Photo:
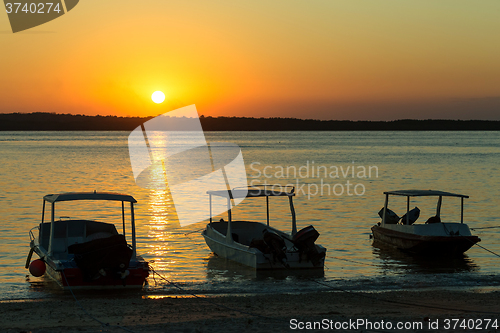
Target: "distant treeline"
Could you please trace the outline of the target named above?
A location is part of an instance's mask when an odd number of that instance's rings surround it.
[[[87,130],[93,130],[97,131],[106,130],[122,130],[131,131],[142,123],[152,118],[134,117],[98,116],[77,115],[67,114],[45,113],[38,112],[36,113],[20,113],[0,114],[0,130],[5,131],[61,131],[66,130],[70,131]]]
[[[480,131],[500,131],[500,121],[474,120],[414,120],[410,119],[389,121],[372,121],[307,120],[292,118],[260,118],[238,117],[208,117],[200,116],[202,128],[206,131]],[[128,117],[106,116],[94,116],[48,113],[12,113],[8,114],[0,114],[0,131],[72,131],[85,130],[89,131],[116,130],[131,131],[153,117]]]

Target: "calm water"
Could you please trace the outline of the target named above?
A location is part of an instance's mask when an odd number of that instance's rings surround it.
[[[379,221],[377,213],[383,205],[383,191],[401,189],[436,189],[469,195],[465,202],[465,221],[472,227],[500,226],[500,132],[241,132],[214,132],[206,134],[207,140],[237,143],[243,151],[249,181],[255,184],[272,183],[299,185],[295,202],[299,229],[312,223],[321,234],[317,242],[328,248],[325,273],[323,277],[257,275],[252,271],[213,256],[200,235],[204,222],[181,228],[173,214],[170,196],[165,191],[141,189],[135,185],[128,155],[127,132],[0,132],[0,213],[2,220],[0,227],[0,299],[13,299],[58,296],[51,283],[42,278],[26,278],[27,272],[24,265],[29,249],[28,231],[39,223],[43,196],[50,193],[74,191],[111,191],[131,194],[137,199],[138,251],[162,274],[193,292],[202,293],[289,292],[324,288],[310,280],[330,283],[334,287],[358,290],[439,287],[472,287],[487,288],[500,286],[500,258],[474,246],[464,258],[449,260],[426,260],[371,246],[370,227]],[[290,231],[290,218],[287,201],[280,198],[271,198],[271,225]],[[234,209],[235,219],[251,218],[266,221],[264,200],[250,199]],[[482,239],[481,245],[500,254],[500,228],[475,231]],[[106,206],[105,210],[86,206],[98,219],[119,221],[120,206]],[[460,220],[459,200],[444,199],[442,214],[444,220]],[[158,280],[150,279],[149,294],[178,293],[176,289]],[[421,221],[434,214],[435,202],[425,199],[412,202],[421,209]],[[73,206],[62,203],[58,215],[75,217]],[[404,199],[393,201],[393,208],[401,216],[407,208]],[[192,209],[209,209],[201,205]]]

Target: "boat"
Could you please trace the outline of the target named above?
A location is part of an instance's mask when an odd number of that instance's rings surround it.
[[[41,223],[30,230],[30,250],[26,263],[26,268],[35,276],[47,276],[55,281],[63,289],[75,288],[84,289],[119,288],[142,288],[149,274],[149,265],[143,258],[136,253],[136,238],[134,205],[137,201],[130,195],[114,193],[94,192],[50,194],[43,197],[43,203]],[[116,201],[121,202],[121,215],[122,233],[119,234],[114,224],[92,220],[80,219],[71,219],[65,216],[56,221],[56,203],[84,201]],[[130,203],[130,237],[127,243],[126,234],[126,222],[125,203]],[[45,220],[46,203],[50,204],[51,217],[49,222]],[[41,258],[30,261],[34,252]],[[97,210],[92,206],[92,211]]]
[[[385,196],[385,203],[383,208],[378,212],[382,220],[371,228],[373,235],[374,243],[379,242],[413,254],[432,255],[461,255],[471,248],[472,246],[480,241],[479,237],[472,235],[468,226],[464,221],[464,199],[469,197],[465,195],[433,190],[402,190],[384,192]],[[428,218],[425,223],[415,223],[420,215],[420,210],[416,207],[410,211],[410,198],[415,197],[437,197],[437,203],[436,214]],[[461,217],[460,222],[445,222],[441,221],[441,209],[443,197],[451,197],[460,198],[461,202]],[[393,211],[388,208],[389,200],[389,196],[404,196],[407,198],[406,203],[406,214],[401,218]]]
[[[314,243],[320,235],[312,225],[297,231],[296,215],[293,203],[294,187],[282,187],[277,185],[281,190],[269,189],[265,186],[261,188],[255,186],[243,189],[208,191],[210,206],[210,221],[202,233],[206,243],[213,253],[219,257],[231,260],[258,270],[309,269],[324,269],[326,250],[323,246]],[[231,209],[231,200],[237,198],[259,198],[266,197],[267,224],[253,221],[233,221]],[[288,197],[291,214],[291,235],[270,226],[269,197]],[[213,221],[212,212],[212,196],[225,198],[227,202],[228,220]]]

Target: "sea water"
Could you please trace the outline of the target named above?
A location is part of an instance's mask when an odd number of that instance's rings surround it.
[[[500,132],[288,132],[206,132],[208,142],[231,142],[240,146],[245,163],[249,185],[274,184],[295,186],[297,195],[294,199],[298,229],[313,224],[320,234],[317,243],[327,248],[324,274],[284,274],[260,273],[217,257],[211,253],[200,233],[207,221],[181,228],[174,213],[172,198],[167,191],[146,189],[136,186],[132,172],[127,144],[128,132],[0,132],[0,299],[9,300],[59,296],[61,292],[47,279],[31,277],[24,267],[29,250],[29,230],[40,223],[43,196],[52,193],[81,191],[118,192],[132,195],[136,198],[137,250],[161,276],[151,274],[145,295],[179,294],[183,293],[166,280],[190,292],[200,294],[233,294],[307,291],[328,289],[325,285],[342,290],[365,290],[374,291],[394,289],[464,287],[485,290],[500,286],[500,258],[474,245],[464,257],[443,259],[416,257],[393,250],[373,247],[370,228],[380,220],[377,214],[384,204],[384,191],[407,189],[434,189],[469,195],[465,202],[464,220],[472,229],[500,226]],[[90,203],[59,203],[57,216],[81,217],[81,210],[101,221],[119,220],[121,207],[116,202],[102,206]],[[233,210],[233,219],[266,221],[265,198],[246,199]],[[290,232],[291,218],[287,198],[272,197],[270,201],[270,225]],[[500,255],[500,228],[473,230],[483,240],[478,244]],[[441,216],[444,221],[460,221],[460,198],[444,198]],[[421,208],[420,224],[435,213],[436,205],[435,198],[415,198],[410,205]],[[406,212],[406,200],[402,197],[391,199],[390,207],[401,216]],[[193,209],[208,209],[208,202],[197,205]],[[226,218],[223,214],[214,219]]]

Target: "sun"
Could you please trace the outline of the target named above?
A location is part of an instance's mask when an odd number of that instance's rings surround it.
[[[158,104],[163,102],[165,99],[165,94],[163,92],[159,91],[155,91],[152,95],[151,97],[154,102]]]

